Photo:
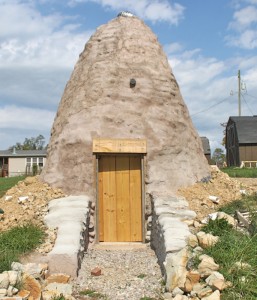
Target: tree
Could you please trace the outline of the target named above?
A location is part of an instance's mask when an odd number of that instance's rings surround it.
[[[227,122],[223,122],[225,123],[220,123],[220,125],[224,128],[223,131],[223,136],[222,143],[221,143],[224,147],[226,144],[226,130]]]
[[[223,165],[225,161],[225,157],[224,150],[220,148],[216,148],[213,153],[212,158],[212,159],[216,164],[216,165],[220,166],[224,166]]]
[[[25,138],[24,142],[22,144],[19,142],[18,142],[14,145],[9,148],[9,149],[13,149],[15,146],[15,149],[20,150],[40,150],[44,149],[45,140],[44,136],[40,134],[40,135],[36,136],[38,137]]]

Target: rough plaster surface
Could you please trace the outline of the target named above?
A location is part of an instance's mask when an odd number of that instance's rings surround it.
[[[179,87],[170,67],[166,56],[152,31],[138,17],[117,17],[105,25],[99,27],[95,33],[90,39],[82,52],[64,91],[52,129],[46,165],[41,176],[43,180],[56,187],[62,188],[66,193],[76,195],[84,193],[94,197],[95,191],[95,169],[92,151],[92,138],[121,138],[130,139],[141,138],[147,140],[146,174],[146,192],[173,193],[180,187],[189,185],[209,175],[208,163],[204,156],[200,139],[192,124],[187,108],[180,93]],[[136,80],[136,86],[132,89],[129,82],[132,78]]]
[[[51,228],[58,228],[56,241],[54,247],[51,252],[49,252],[47,257],[50,271],[52,273],[64,272],[74,277],[76,276],[82,260],[84,251],[87,246],[89,213],[90,211],[89,206],[90,202],[88,197],[84,195],[80,196],[71,196],[63,198],[55,199],[49,202],[48,208],[50,212],[46,215],[44,220],[47,226]]]

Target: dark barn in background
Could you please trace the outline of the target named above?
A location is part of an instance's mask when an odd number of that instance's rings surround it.
[[[208,162],[208,164],[211,164],[211,152],[209,140],[207,137],[201,137],[202,144],[204,152],[204,154]]]
[[[226,157],[228,166],[239,166],[246,161],[245,166],[249,166],[251,164],[248,162],[257,162],[257,116],[237,116],[235,117],[230,117],[227,124],[226,129]]]

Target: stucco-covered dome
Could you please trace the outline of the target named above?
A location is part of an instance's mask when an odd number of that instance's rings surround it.
[[[126,18],[121,16],[111,20],[108,24],[100,26],[87,43],[65,88],[52,129],[46,165],[41,176],[43,180],[57,187],[61,187],[64,191],[70,194],[78,194],[85,193],[94,196],[96,175],[92,150],[92,139],[97,138],[128,139],[147,139],[146,172],[146,192],[150,193],[154,191],[173,193],[181,186],[189,185],[209,175],[209,168],[203,152],[200,138],[193,126],[186,106],[182,98],[179,87],[170,67],[166,56],[153,32],[138,18],[133,16]]]

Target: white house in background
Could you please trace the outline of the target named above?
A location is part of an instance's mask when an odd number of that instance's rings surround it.
[[[34,175],[40,173],[45,164],[46,160],[46,150],[16,150],[15,148],[12,150],[0,150],[0,177],[13,176],[17,176],[26,174],[29,175]]]

